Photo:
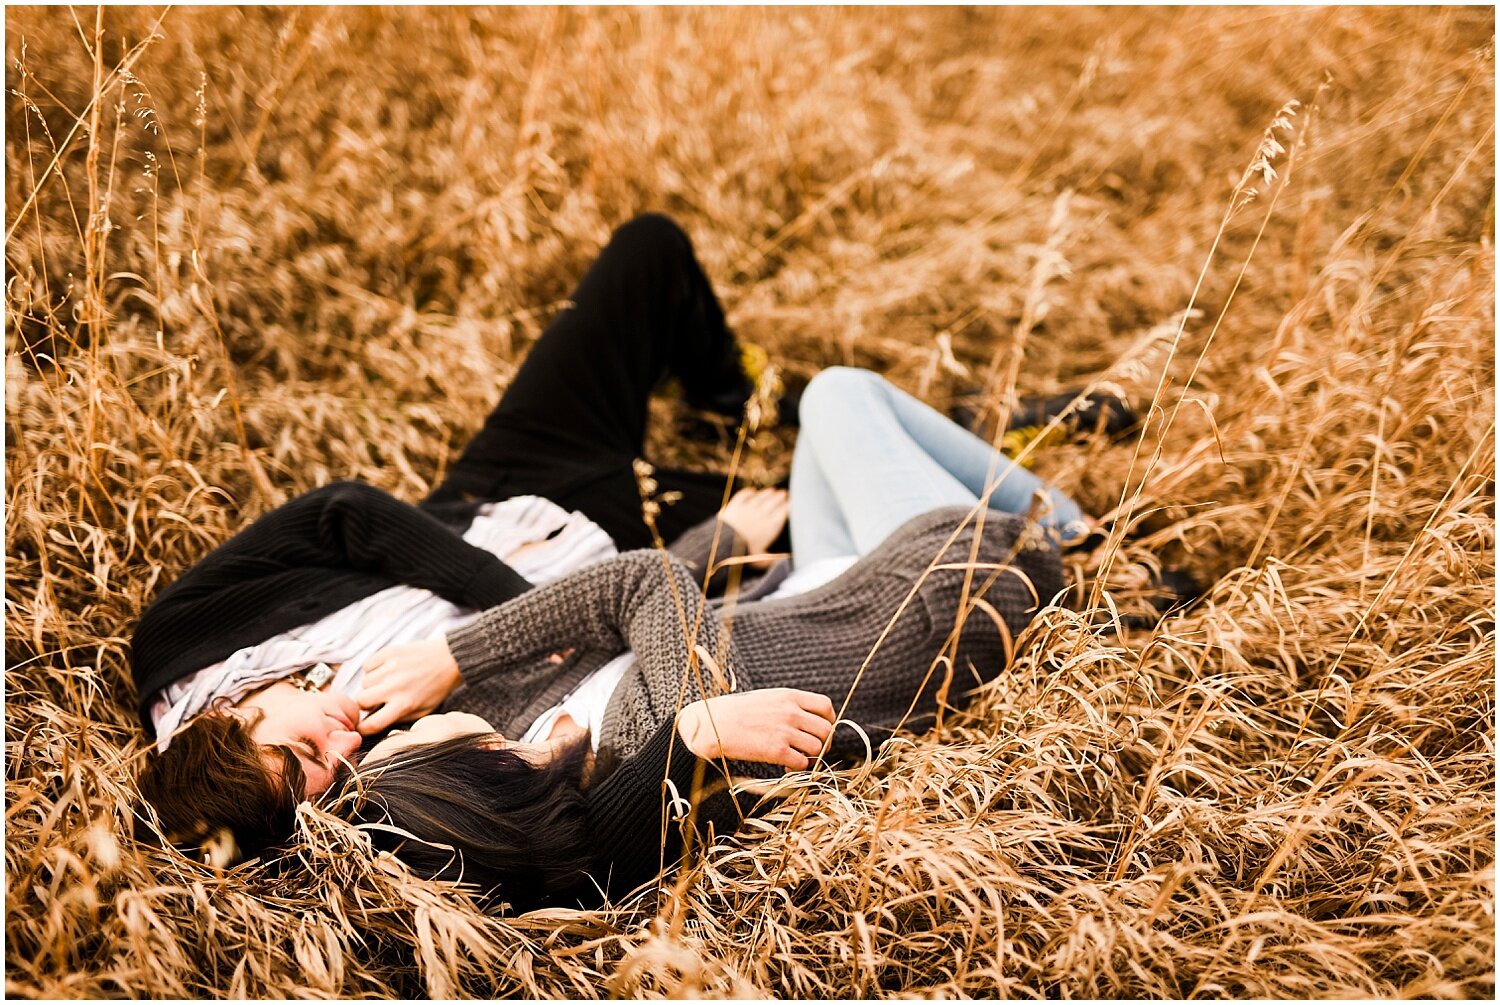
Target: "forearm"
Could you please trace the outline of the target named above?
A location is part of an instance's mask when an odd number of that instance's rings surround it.
[[[537,659],[565,648],[586,647],[619,653],[631,648],[649,672],[669,674],[676,681],[695,660],[694,645],[700,645],[717,656],[717,622],[712,612],[705,609],[699,588],[685,566],[658,551],[634,551],[596,565],[539,588],[488,611],[469,626],[448,635],[448,645],[466,682],[481,679],[505,667]]]
[[[368,485],[341,483],[323,488],[303,498],[315,500],[316,534],[319,549],[334,563],[383,574],[398,582],[427,589],[459,605],[478,609],[488,608],[527,591],[532,585],[492,553],[473,545],[428,514]]]

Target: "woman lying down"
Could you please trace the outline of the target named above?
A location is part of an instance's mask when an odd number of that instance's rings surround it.
[[[784,579],[768,573],[725,602],[704,602],[700,579],[668,552],[630,551],[509,600],[420,651],[435,686],[457,688],[447,708],[381,740],[325,797],[328,806],[370,827],[372,838],[421,874],[470,883],[495,906],[593,905],[650,881],[683,851],[681,820],[690,801],[700,829],[732,833],[753,800],[727,793],[726,781],[857,760],[894,729],[930,726],[940,705],[963,706],[971,689],[999,675],[1011,657],[1014,638],[1063,587],[1059,547],[1089,531],[1090,522],[1074,503],[948,419],[869,372],[835,367],[815,376],[801,401],[802,427],[791,468],[790,507],[793,565]],[[558,681],[580,660],[601,668],[569,693],[559,693]]]

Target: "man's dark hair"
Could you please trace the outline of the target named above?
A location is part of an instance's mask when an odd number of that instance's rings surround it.
[[[254,721],[232,714],[222,704],[204,714],[173,735],[167,749],[150,752],[138,781],[141,794],[154,808],[164,838],[179,846],[202,845],[226,834],[234,840],[235,858],[249,858],[287,840],[294,831],[296,806],[305,798],[306,778],[295,752],[286,745],[262,746],[249,734]],[[279,762],[279,771],[267,762],[267,754]]]
[[[368,828],[375,846],[391,851],[418,875],[473,884],[487,904],[509,903],[515,911],[568,902],[570,894],[582,894],[591,888],[586,875],[593,847],[582,784],[590,748],[587,735],[556,752],[547,764],[535,765],[514,750],[493,749],[494,734],[473,734],[408,749],[350,775],[330,808],[357,823],[381,825]]]

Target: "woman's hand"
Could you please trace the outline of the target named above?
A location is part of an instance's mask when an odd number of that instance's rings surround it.
[[[781,531],[788,517],[789,501],[787,491],[770,487],[765,489],[743,488],[734,494],[719,515],[720,519],[731,527],[747,543],[749,554],[764,554]],[[749,563],[754,567],[764,567],[770,563],[770,559]]]
[[[357,697],[358,705],[366,712],[357,727],[366,736],[376,734],[397,723],[411,721],[435,711],[462,680],[460,672],[444,638],[434,640],[388,647],[377,652],[365,663],[363,685]]]
[[[697,756],[710,761],[719,758],[777,764],[792,770],[806,769],[820,752],[833,729],[835,714],[832,701],[825,695],[788,688],[772,688],[724,695],[691,703],[680,711],[677,727],[684,744]]]

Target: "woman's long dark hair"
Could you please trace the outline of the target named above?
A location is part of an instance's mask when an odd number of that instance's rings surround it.
[[[418,875],[473,884],[490,907],[504,902],[519,911],[568,901],[568,895],[592,888],[586,874],[593,848],[583,792],[583,775],[590,748],[588,736],[556,751],[549,763],[537,766],[514,750],[490,749],[495,734],[472,734],[408,749],[351,774],[332,804],[335,811],[366,827],[377,847],[391,851]]]

